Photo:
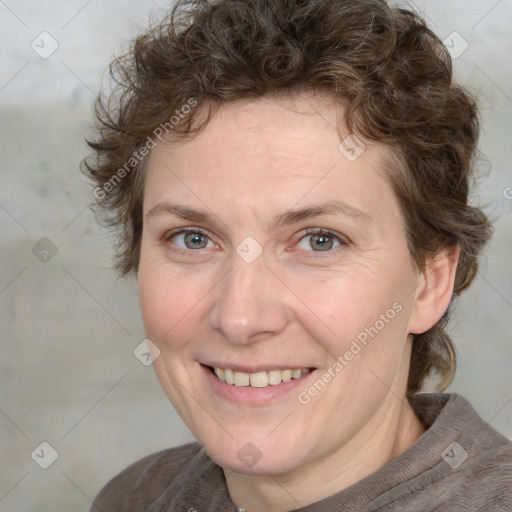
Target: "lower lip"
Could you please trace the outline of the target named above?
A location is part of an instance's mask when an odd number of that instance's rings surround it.
[[[297,379],[292,379],[287,382],[282,382],[277,385],[269,385],[265,387],[259,388],[248,386],[241,387],[228,384],[219,380],[213,373],[209,367],[202,365],[201,366],[214,392],[223,398],[230,401],[242,404],[259,405],[264,405],[278,400],[290,395],[292,391],[300,385],[315,372],[311,371]]]

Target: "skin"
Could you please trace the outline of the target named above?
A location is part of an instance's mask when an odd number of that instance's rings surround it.
[[[147,337],[161,350],[153,365],[162,386],[178,413],[211,457],[223,468],[233,502],[251,512],[282,512],[311,504],[350,486],[375,471],[411,446],[425,430],[405,399],[412,334],[426,331],[441,317],[451,298],[458,253],[457,247],[443,249],[420,273],[414,265],[407,247],[403,215],[382,169],[390,148],[366,141],[366,150],[352,163],[339,151],[340,136],[335,129],[340,111],[324,98],[306,93],[289,98],[269,98],[222,106],[203,132],[185,144],[159,143],[149,156],[144,196],[144,222],[138,275],[140,304]],[[225,361],[233,364],[317,368],[300,385],[280,399],[255,405],[235,403],[218,395],[211,387],[200,362]],[[298,400],[299,393],[306,392],[365,329],[371,326],[395,304],[402,308],[307,405]],[[363,213],[358,217],[339,213],[317,215],[271,228],[272,222],[282,212],[323,204],[336,199]],[[217,220],[191,220],[163,211],[162,203],[178,204],[215,215]],[[249,264],[235,250],[249,236],[256,240],[263,252]],[[251,468],[236,454],[250,442],[261,457]],[[334,233],[319,245],[313,235],[304,233],[310,228],[321,228]],[[184,227],[201,229],[206,234],[190,240],[175,232]]]

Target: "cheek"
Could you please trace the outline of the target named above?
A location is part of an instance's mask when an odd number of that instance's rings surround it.
[[[208,294],[208,287],[205,279],[199,279],[193,276],[188,276],[186,272],[177,272],[168,267],[146,264],[141,260],[138,279],[139,289],[139,302],[146,335],[162,350],[175,350],[185,343],[184,333],[190,330],[193,325],[198,325],[197,317],[200,312],[200,302]]]
[[[338,273],[319,280],[298,279],[291,285],[300,299],[305,303],[306,307],[301,309],[306,312],[302,317],[301,322],[304,328],[311,333],[312,337],[323,344],[326,351],[333,356],[342,354],[358,336],[364,341],[369,335],[367,331],[377,324],[379,331],[389,331],[392,323],[397,323],[397,309],[403,309],[401,288],[389,280],[389,273],[384,280],[375,273],[364,272],[351,268],[351,270]],[[384,314],[384,320],[380,319]]]

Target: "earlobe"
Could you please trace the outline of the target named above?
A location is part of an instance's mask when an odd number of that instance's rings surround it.
[[[448,307],[452,298],[454,286],[456,270],[460,252],[460,246],[455,245],[445,247],[432,258],[426,261],[425,268],[421,275],[419,285],[416,292],[416,296],[412,314],[409,321],[409,333],[414,334],[420,334],[425,332],[433,326],[442,316]]]

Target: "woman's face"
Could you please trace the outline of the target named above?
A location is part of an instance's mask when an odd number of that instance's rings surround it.
[[[216,462],[233,471],[256,474],[283,473],[333,456],[341,450],[355,454],[392,420],[391,416],[401,409],[407,383],[414,304],[420,279],[411,262],[400,208],[383,172],[386,148],[368,143],[364,151],[349,138],[340,146],[335,107],[314,97],[296,96],[294,101],[269,99],[222,107],[203,132],[188,142],[175,145],[159,143],[149,157],[144,197],[144,220],[139,273],[140,303],[147,336],[161,352],[153,363],[162,387],[186,424]]]

